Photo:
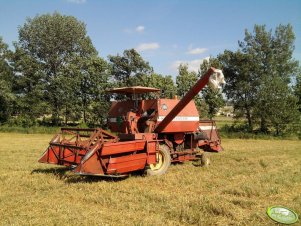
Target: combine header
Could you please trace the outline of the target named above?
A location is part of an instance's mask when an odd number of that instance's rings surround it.
[[[193,101],[193,99],[208,82],[214,87],[218,89],[219,84],[224,83],[223,75],[221,71],[214,68],[210,68],[181,100],[175,99],[163,99],[159,98],[151,99],[143,99],[139,98],[141,95],[152,92],[159,92],[159,89],[144,87],[133,87],[117,88],[107,91],[111,93],[124,94],[132,97],[130,100],[113,102],[108,114],[108,127],[113,133],[119,135],[114,135],[99,128],[94,129],[62,128],[60,133],[56,134],[50,142],[50,144],[38,162],[62,165],[72,168],[74,172],[83,175],[116,176],[124,176],[133,171],[144,170],[150,175],[159,175],[166,172],[171,162],[183,162],[189,160],[205,160],[204,155],[205,152],[218,152],[222,150],[220,138],[214,121],[208,120],[204,121],[200,121],[197,109]]]

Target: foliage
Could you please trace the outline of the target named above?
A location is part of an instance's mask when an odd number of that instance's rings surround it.
[[[104,123],[103,118],[105,118],[107,114],[108,108],[109,97],[103,92],[112,86],[108,82],[110,76],[110,72],[108,63],[105,60],[95,55],[88,59],[78,60],[77,61],[78,68],[73,68],[73,72],[78,75],[78,84],[77,82],[78,90],[74,98],[79,102],[79,108],[83,114],[78,116],[83,118],[84,123],[92,125],[103,125]],[[95,108],[100,108],[97,112]],[[76,63],[74,61],[74,66]],[[99,118],[99,120],[96,119]]]
[[[13,103],[15,99],[15,96],[12,91],[12,84],[13,86],[12,77],[12,71],[10,66],[9,65],[9,56],[10,52],[9,52],[7,44],[3,42],[1,35],[0,37],[0,107],[0,123],[2,123],[8,120],[13,110]]]
[[[149,63],[144,60],[138,52],[134,49],[124,50],[122,57],[118,53],[116,56],[110,55],[108,56],[112,69],[113,78],[114,78],[116,85],[120,87],[125,86],[133,86],[142,85],[146,82],[142,80],[145,79],[145,76],[149,76],[153,71],[153,70],[149,64]]]
[[[87,110],[92,102],[99,100],[100,91],[107,87],[108,73],[108,66],[106,62],[97,56],[97,52],[87,34],[85,24],[79,21],[75,17],[69,16],[65,16],[58,13],[37,16],[32,19],[28,18],[23,26],[19,27],[19,42],[15,44],[16,51],[14,57],[16,88],[17,92],[20,97],[19,106],[22,114],[30,115],[34,118],[46,114],[51,113],[54,125],[59,124],[63,116],[66,124],[69,120],[75,121],[83,118],[86,123],[87,119]],[[31,109],[33,105],[35,109]]]
[[[212,117],[209,114],[209,107],[204,98],[199,95],[197,95],[194,99],[196,105],[197,111],[198,109],[199,117],[202,119],[207,119]]]
[[[144,84],[145,86],[157,88],[161,90],[160,94],[160,98],[174,98],[174,97],[176,94],[176,88],[172,78],[172,76],[164,76],[160,74],[153,73],[149,76],[148,76],[146,84]]]
[[[289,86],[292,76],[294,76],[298,67],[298,62],[292,58],[295,37],[291,25],[279,25],[276,29],[274,34],[270,31],[266,31],[265,26],[255,25],[253,34],[246,30],[244,41],[239,42],[239,50],[235,52],[227,50],[218,57],[223,65],[224,72],[226,80],[225,92],[228,98],[234,103],[234,107],[237,116],[244,115],[247,119],[250,131],[254,128],[254,124],[259,125],[261,132],[268,132],[270,127],[275,127],[277,135],[284,130],[286,126],[279,126],[291,123],[295,120],[296,114],[296,99],[292,96],[292,92]],[[274,84],[278,89],[270,88]],[[278,113],[272,114],[275,109]]]
[[[177,92],[177,93],[179,97],[183,97],[191,88],[196,82],[197,80],[197,74],[194,72],[189,72],[188,69],[188,65],[182,64],[181,64],[178,69],[178,74],[176,78]]]
[[[221,107],[223,107],[225,103],[222,94],[220,90],[215,90],[211,88],[207,85],[201,92],[208,109],[208,116],[211,120],[214,117]],[[209,60],[204,60],[200,66],[199,77],[200,77],[209,70],[210,67],[221,68],[221,65],[218,59],[210,57]]]
[[[297,102],[299,109],[300,114],[301,112],[301,69],[300,66],[296,77],[296,84],[294,88],[294,93],[296,96],[298,100],[298,104]]]
[[[225,76],[226,84],[224,88],[224,91],[227,97],[233,104],[234,109],[236,117],[246,117],[248,122],[250,132],[253,128],[254,121],[252,113],[256,100],[256,93],[259,86],[259,81],[254,73],[251,73],[251,66],[249,63],[250,60],[248,55],[244,54],[240,51],[234,52],[226,50],[223,54],[218,57],[223,65],[223,72]]]
[[[297,103],[297,99],[287,85],[278,77],[266,77],[263,82],[263,86],[259,91],[257,96],[258,98],[254,112],[255,117],[260,119],[265,118],[266,127],[274,129],[277,136],[284,132],[289,126],[292,122],[296,122],[299,116],[298,108]]]
[[[46,86],[44,73],[42,71],[41,67],[34,58],[29,55],[21,48],[15,43],[15,52],[11,55],[13,69],[14,73],[13,82],[13,90],[16,96],[15,115],[33,121],[30,123],[34,123],[35,119],[41,115],[46,114],[50,112],[50,106],[45,100],[45,86]]]
[[[118,55],[114,56],[110,55],[109,58],[110,63],[114,80],[114,86],[122,87],[123,86],[141,86],[152,87],[157,88],[161,90],[160,95],[161,98],[173,98],[176,93],[176,88],[174,84],[173,80],[171,76],[165,76],[160,74],[154,73],[152,68],[141,56],[135,49],[130,49],[124,51],[122,56]],[[149,95],[144,95],[144,97],[148,97],[156,94],[147,94]],[[117,99],[124,98],[117,95],[116,96]]]

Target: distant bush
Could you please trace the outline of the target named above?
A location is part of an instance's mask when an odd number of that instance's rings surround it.
[[[250,130],[247,124],[241,123],[235,123],[231,125],[227,124],[226,124],[219,128],[219,132],[222,138],[229,138],[236,139],[234,138],[243,139],[301,139],[301,135],[300,130],[301,125],[297,124],[285,133],[280,134],[282,135],[277,135],[272,131],[271,131],[267,133],[263,133],[257,130]]]
[[[18,127],[28,128],[30,127],[37,126],[37,121],[26,115],[21,115],[19,116],[18,116],[10,118],[6,124],[9,126],[13,127],[17,126]]]

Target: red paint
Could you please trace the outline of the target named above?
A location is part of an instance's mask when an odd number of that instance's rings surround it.
[[[181,100],[175,99],[153,99],[145,100],[141,99],[113,102],[108,114],[108,125],[111,131],[118,134],[116,136],[99,128],[95,129],[62,128],[60,133],[56,134],[50,142],[50,144],[38,162],[76,167],[72,170],[76,173],[84,175],[124,175],[134,171],[145,169],[149,164],[156,164],[158,160],[159,146],[164,145],[169,147],[172,162],[180,162],[198,159],[196,156],[200,149],[217,152],[222,150],[220,138],[214,121],[199,121],[197,109],[192,99],[208,83],[208,79],[215,69],[211,68],[192,88]],[[158,91],[159,89],[143,87],[125,87],[114,89],[109,92],[138,95],[138,94]]]

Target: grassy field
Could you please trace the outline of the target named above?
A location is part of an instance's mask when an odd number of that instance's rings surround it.
[[[226,125],[226,124],[230,126],[231,125],[233,124],[235,120],[231,117],[221,116],[217,116],[212,120],[215,120],[216,124],[217,124],[218,128],[221,128]]]
[[[243,140],[223,139],[224,152],[211,155],[211,165],[207,168],[196,167],[190,162],[183,164],[172,165],[167,174],[157,177],[147,177],[135,175],[123,180],[116,180],[75,176],[59,167],[37,163],[37,160],[47,146],[52,135],[0,133],[0,225],[275,225],[265,214],[267,207],[274,205],[284,205],[301,214],[301,141]]]

